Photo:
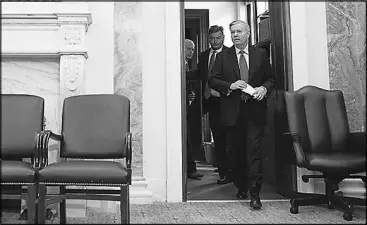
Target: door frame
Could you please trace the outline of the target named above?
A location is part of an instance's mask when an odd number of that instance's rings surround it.
[[[275,83],[277,106],[275,112],[276,120],[275,118],[274,146],[275,144],[276,188],[277,192],[286,197],[290,197],[297,192],[297,176],[296,167],[288,163],[288,161],[284,156],[285,147],[282,141],[282,134],[288,130],[288,125],[285,107],[284,95],[284,91],[293,91],[293,78],[292,55],[291,30],[290,17],[290,1],[280,2],[269,2],[270,24],[271,40],[272,46],[271,50],[273,65],[273,72],[276,76],[276,85]]]
[[[198,40],[192,40],[195,45],[195,49],[193,57],[190,61],[191,68],[195,70],[198,62],[198,57],[199,53],[207,49],[208,48],[207,33],[209,26],[209,9],[183,9],[183,15],[182,28],[181,32],[184,40],[185,38],[185,33],[186,23],[199,24],[199,34]],[[187,202],[187,172],[186,174],[187,166],[187,154],[186,150],[187,146],[187,140],[186,138],[183,142],[182,154],[183,154],[182,160],[183,168],[182,174],[183,176],[182,182],[183,198],[183,202]],[[187,138],[186,131],[188,129],[186,124],[182,127],[186,127],[182,131],[185,132],[185,137]],[[184,101],[181,103],[185,105],[185,119],[187,112],[186,105]],[[202,134],[202,120],[200,120],[200,124],[201,136]],[[202,105],[200,102],[200,108],[199,113],[201,117]],[[201,81],[199,81],[199,86],[200,88],[199,93],[201,93]],[[181,86],[185,89],[186,85]],[[182,91],[181,93],[187,93]],[[183,122],[187,122],[184,119]],[[186,79],[184,82],[186,84]],[[201,98],[199,100],[201,103]]]
[[[293,90],[293,79],[292,56],[291,30],[290,17],[290,5],[289,0],[285,2],[269,2],[270,18],[277,18],[270,21],[271,42],[272,46],[271,50],[273,65],[273,72],[277,74],[276,89],[278,90],[275,97],[279,102],[277,111],[284,119],[285,113],[283,94],[284,91],[289,91]],[[182,173],[183,177],[182,179],[183,201],[187,202],[187,189],[186,158],[186,120],[183,120],[182,130],[183,134],[182,150],[183,160]],[[283,193],[286,197],[292,195],[293,191],[297,191],[297,185],[296,176],[297,174],[295,166],[286,167],[287,174],[283,175],[283,182],[285,178],[291,184]],[[275,137],[276,164],[277,169],[284,159],[280,163],[279,159],[282,149],[279,136],[287,127],[286,119],[282,121],[285,122],[281,124],[280,128],[275,131],[276,135]],[[182,17],[181,25],[182,27],[181,32],[182,42],[183,44],[185,37],[185,19],[187,17],[183,3],[181,9]],[[208,47],[207,37],[206,31],[201,35],[206,38],[200,38],[200,51],[206,50],[204,46]],[[181,94],[185,95],[185,85],[186,81],[183,77],[182,82],[182,86]],[[183,117],[186,118],[186,106],[184,101],[182,101]],[[276,188],[279,193],[280,184],[282,180],[279,180]],[[201,14],[195,16],[189,15],[195,18],[200,18]],[[281,177],[278,173],[277,175],[277,180]],[[185,96],[181,97],[185,100]]]

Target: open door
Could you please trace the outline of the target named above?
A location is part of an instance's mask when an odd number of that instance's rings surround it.
[[[203,51],[207,49],[208,45],[207,38],[207,31],[209,27],[209,10],[205,9],[184,9],[184,39],[189,39],[193,41],[195,45],[195,50],[194,54],[192,58],[189,62],[191,68],[196,70],[198,61],[198,54]],[[193,115],[190,122],[193,125],[189,126],[185,123],[186,129],[190,129],[190,131],[193,135],[192,146],[193,144],[193,157],[195,161],[205,161],[205,156],[203,146],[203,141],[205,136],[210,136],[210,131],[208,118],[202,116],[202,112],[201,95],[197,94],[196,97],[199,100],[194,102],[190,109],[194,112],[190,115]],[[184,170],[183,187],[184,192],[183,197],[184,201],[187,201],[187,178],[186,169],[187,165],[186,163],[187,159],[186,154],[186,146],[184,152],[185,157],[183,157]],[[196,93],[201,93],[202,89],[201,81],[191,81],[195,92]],[[186,145],[186,138],[185,140],[185,147]]]

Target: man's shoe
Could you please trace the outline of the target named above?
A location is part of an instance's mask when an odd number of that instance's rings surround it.
[[[241,191],[239,189],[236,195],[237,198],[240,199],[247,199],[248,197],[247,191]]]
[[[217,168],[213,170],[215,171],[213,172],[219,172],[219,169]]]
[[[227,184],[233,181],[231,180],[226,176],[224,176],[222,177],[218,180],[217,179],[217,184]]]
[[[188,178],[192,179],[201,180],[201,178],[203,175],[203,174],[197,171],[189,173],[188,174]]]
[[[261,203],[259,195],[255,195],[257,196],[251,196],[250,204],[250,208],[251,207],[254,209],[260,209],[262,207],[262,203]]]

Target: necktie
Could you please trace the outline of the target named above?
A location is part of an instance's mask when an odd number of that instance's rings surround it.
[[[185,59],[185,70],[186,72],[189,71],[189,65],[187,61]]]
[[[217,51],[215,49],[212,53],[209,63],[208,72],[208,76],[210,76],[210,72],[215,62],[216,55]],[[204,93],[204,97],[207,99],[211,96],[210,87],[209,89],[208,82],[206,82],[206,85]]]
[[[245,53],[242,49],[240,52],[239,66],[240,70],[241,80],[243,80],[247,82],[248,82],[248,67],[247,63],[243,54]]]
[[[239,65],[240,69],[241,80],[248,82],[248,68],[247,63],[243,54],[246,53],[242,50],[238,53],[240,53]],[[241,100],[246,101],[250,98],[249,97],[246,93],[242,92],[241,93]]]

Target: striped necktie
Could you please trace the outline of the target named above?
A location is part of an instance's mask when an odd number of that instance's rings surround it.
[[[210,73],[213,66],[214,65],[217,51],[215,49],[212,53],[209,63],[208,72],[208,78],[210,75]],[[206,84],[204,94],[205,99],[207,99],[211,96],[211,92],[209,86],[208,87],[208,82],[206,82]]]

